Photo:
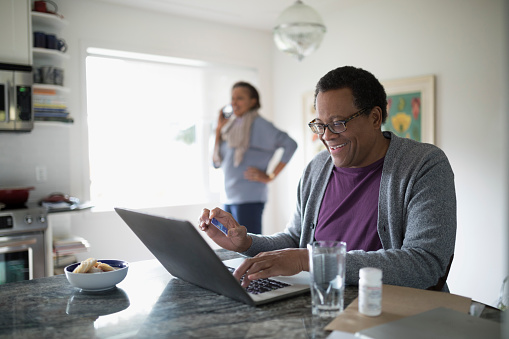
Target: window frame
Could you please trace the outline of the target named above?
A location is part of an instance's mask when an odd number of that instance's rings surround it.
[[[213,145],[213,127],[215,123],[215,118],[214,114],[207,116],[202,116],[196,125],[196,140],[200,154],[200,164],[209,170],[202,171],[204,185],[208,186],[207,193],[193,201],[193,204],[197,203],[201,204],[206,202],[219,200],[219,192],[211,192],[210,187],[210,175],[209,173],[212,168],[210,158]],[[256,68],[233,65],[217,64],[203,61],[161,56],[153,55],[142,53],[137,54],[149,59],[143,61],[166,62],[172,64],[184,65],[187,67],[199,67],[210,73],[220,73],[227,68],[230,71],[240,70],[240,73],[252,73],[252,78],[248,80],[256,86],[258,81],[258,72]],[[81,167],[86,169],[83,174],[83,192],[86,200],[91,201],[91,195],[90,161],[89,154],[90,149],[89,130],[88,124],[84,124],[84,133],[85,137],[84,146],[85,150],[83,158],[83,161],[86,166]],[[88,115],[87,102],[88,104],[86,81],[87,72],[86,59],[89,56],[109,57],[106,55],[102,54],[103,49],[91,47],[85,48],[83,67],[84,67],[84,98],[85,112],[84,116],[88,121]],[[224,102],[228,103],[230,94],[229,89],[215,106],[220,107]],[[236,81],[246,79],[231,79],[228,89]],[[97,208],[96,211],[107,211],[112,209]],[[121,53],[133,53],[131,52],[125,52],[120,50]],[[134,54],[128,54],[127,60],[129,56]],[[209,78],[208,81],[213,81]]]

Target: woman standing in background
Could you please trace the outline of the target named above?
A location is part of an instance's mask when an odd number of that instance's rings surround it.
[[[214,168],[223,168],[226,197],[224,210],[232,214],[238,223],[246,227],[248,232],[260,234],[262,226],[262,214],[268,195],[267,183],[271,182],[283,169],[290,160],[297,148],[297,143],[286,133],[278,129],[271,123],[258,114],[258,110],[261,106],[258,91],[250,84],[246,82],[238,82],[233,85],[231,102],[233,113],[230,117],[221,110],[218,118],[213,159]],[[267,167],[275,152],[278,148],[283,148],[284,152],[279,162],[272,173],[267,173]]]

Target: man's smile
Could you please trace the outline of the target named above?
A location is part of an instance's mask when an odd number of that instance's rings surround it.
[[[339,145],[333,146],[328,146],[331,151],[334,150],[339,149],[345,146],[346,146],[347,143],[344,143]]]

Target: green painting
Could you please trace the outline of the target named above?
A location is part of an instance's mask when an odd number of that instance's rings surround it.
[[[391,95],[387,95],[387,112],[388,114],[386,122],[382,126],[382,130],[392,132],[398,136],[408,138],[419,141],[422,141],[421,130],[421,92],[416,92],[412,93],[408,93]]]

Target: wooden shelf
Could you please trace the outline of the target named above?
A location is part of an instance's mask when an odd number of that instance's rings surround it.
[[[57,60],[61,61],[64,60],[68,59],[71,57],[69,55],[64,53],[57,50],[50,49],[44,48],[40,48],[34,47],[33,50],[33,54],[34,58]]]
[[[48,84],[34,83],[33,85],[33,89],[37,89],[54,90],[58,92],[70,93],[70,89],[66,87],[55,85]]]
[[[36,124],[40,126],[48,126],[48,127],[52,126],[56,127],[69,126],[73,125],[74,121],[50,121],[34,120],[34,124]]]
[[[68,25],[68,22],[57,15],[45,13],[37,12],[31,12],[32,18],[32,25],[35,26],[42,26],[59,30]]]

